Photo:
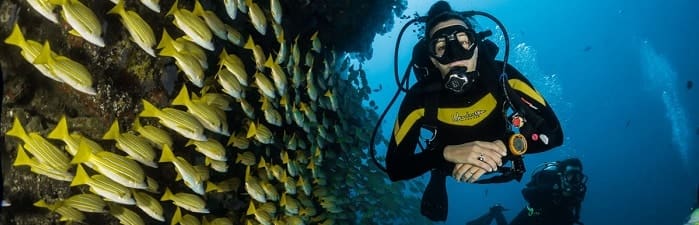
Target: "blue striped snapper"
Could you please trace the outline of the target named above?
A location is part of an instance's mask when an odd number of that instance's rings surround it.
[[[165,221],[163,215],[163,210],[162,206],[158,200],[146,193],[134,190],[133,195],[135,199],[137,207],[138,207],[150,217],[159,221],[163,222]]]
[[[200,102],[195,102],[190,99],[189,92],[186,85],[182,85],[182,87],[179,93],[171,103],[173,105],[179,105],[187,107],[187,112],[191,113],[200,123],[205,128],[213,132],[224,135],[229,136],[230,134],[228,130],[228,123],[224,113],[219,109]]]
[[[183,180],[186,186],[196,193],[202,195],[205,193],[204,186],[204,179],[197,172],[194,167],[188,161],[181,157],[175,156],[169,146],[163,146],[162,154],[159,162],[169,162],[173,163],[178,174]]]
[[[204,141],[208,139],[204,135],[204,128],[196,118],[189,113],[172,108],[164,108],[160,110],[144,99],[142,100],[144,107],[143,111],[139,115],[139,117],[156,117],[160,119],[160,123],[187,138],[200,141]]]
[[[20,145],[18,145],[17,150],[17,155],[13,164],[13,166],[20,166],[25,165],[30,167],[30,171],[40,175],[43,175],[56,180],[66,181],[70,181],[74,178],[73,174],[72,174],[67,171],[60,171],[47,165],[47,164],[41,163],[35,160],[28,156],[24,148]]]
[[[69,186],[87,185],[90,187],[90,191],[96,194],[101,196],[110,201],[119,203],[127,205],[133,205],[136,203],[132,197],[130,189],[114,181],[103,175],[96,174],[98,175],[89,176],[81,165],[78,164],[75,177]]]
[[[212,138],[208,138],[207,141],[202,141],[190,140],[184,145],[187,146],[195,145],[195,150],[203,154],[207,157],[215,160],[222,161],[227,161],[226,155],[226,151],[224,147],[221,143],[216,140]]]
[[[147,166],[154,168],[158,167],[157,163],[154,162],[156,155],[155,151],[150,144],[146,139],[127,132],[121,134],[118,123],[116,119],[112,124],[107,132],[103,135],[102,139],[107,140],[115,140],[117,148],[127,153],[130,157],[139,162]]]
[[[63,205],[59,203],[49,204],[42,199],[32,204],[37,207],[46,208],[53,212],[57,213],[61,216],[58,221],[64,221],[68,223],[74,223],[72,222],[82,223],[85,218],[83,213],[73,208]]]
[[[35,41],[31,40],[26,40],[23,35],[18,24],[15,24],[11,33],[4,41],[4,43],[17,46],[21,49],[21,54],[24,59],[31,64],[40,71],[43,75],[52,79],[58,82],[63,82],[61,78],[54,75],[50,70],[46,64],[35,64],[33,63],[36,58],[40,53],[42,48],[41,44]]]
[[[140,118],[135,118],[133,125],[133,129],[140,134],[140,136],[145,138],[150,141],[150,142],[153,147],[160,148],[164,145],[173,146],[173,141],[171,137],[168,132],[160,128],[154,126],[148,125],[143,126],[140,122]]]
[[[165,192],[160,200],[163,201],[172,200],[174,205],[181,207],[187,210],[192,212],[203,213],[209,213],[209,211],[206,207],[206,202],[197,195],[181,192],[174,194],[171,192],[169,188],[166,188]]]
[[[56,14],[55,15],[54,10],[57,5],[56,5],[52,3],[48,0],[27,0],[27,1],[32,8],[45,18],[55,24],[58,24],[58,18]]]
[[[178,8],[178,0],[176,0],[171,8],[165,16],[173,15],[174,19],[173,23],[187,35],[192,41],[205,49],[212,51],[214,50],[212,39],[212,34],[210,30],[204,21],[198,17],[192,12],[188,10]]]
[[[145,224],[141,217],[136,213],[129,209],[120,205],[114,204],[110,204],[110,214],[115,217],[120,221],[120,224],[127,225],[143,225]]]
[[[102,34],[102,28],[101,23],[93,11],[78,0],[49,0],[50,3],[60,5],[62,9],[61,11],[65,20],[73,29],[70,34],[81,37],[91,43],[103,48],[105,45],[104,41],[101,36]]]
[[[92,152],[84,140],[81,141],[79,150],[71,162],[72,164],[89,163],[94,170],[116,182],[117,182],[127,187],[139,189],[146,189],[148,186],[146,182],[146,177],[143,170],[135,160],[107,151]]]
[[[259,6],[251,0],[245,0],[245,4],[249,8],[249,12],[248,14],[252,23],[254,27],[258,32],[264,36],[265,35],[266,35],[267,26],[267,22],[265,14]]]
[[[162,49],[168,46],[173,47],[176,52],[181,54],[190,56],[195,58],[203,69],[208,69],[208,65],[206,53],[203,48],[196,44],[188,40],[186,40],[185,36],[174,39],[170,36],[168,32],[164,29],[161,39],[156,48],[158,49]]]
[[[24,142],[23,147],[37,159],[39,163],[45,164],[49,167],[59,171],[66,171],[70,168],[69,159],[66,153],[58,148],[38,134],[39,133],[34,132],[27,134],[24,128],[17,117],[15,115],[12,128],[6,132],[6,135],[17,137]]]
[[[128,11],[124,8],[125,0],[123,1],[119,1],[107,14],[116,14],[120,16],[120,20],[129,33],[133,41],[142,49],[151,56],[156,57],[153,48],[156,43],[155,35],[152,29],[148,23],[142,19],[140,15],[133,11]]]
[[[66,57],[55,54],[51,51],[49,42],[47,40],[43,46],[39,55],[36,57],[32,63],[37,64],[46,64],[53,76],[58,78],[62,81],[78,91],[91,95],[96,95],[96,90],[92,87],[93,83],[92,76],[85,66]]]
[[[77,194],[70,197],[61,202],[63,205],[71,207],[83,212],[100,213],[107,212],[107,206],[105,202],[102,198],[97,195],[89,193],[82,194]]]
[[[213,12],[209,10],[205,10],[199,1],[200,0],[195,0],[195,5],[193,10],[193,14],[202,18],[206,24],[210,29],[213,33],[215,35],[219,38],[223,40],[227,40],[227,31],[225,26],[222,20]]]

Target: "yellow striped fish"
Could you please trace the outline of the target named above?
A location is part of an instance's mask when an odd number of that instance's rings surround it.
[[[18,144],[17,156],[12,166],[20,166],[24,165],[29,166],[31,171],[37,174],[43,175],[56,180],[71,181],[74,177],[72,174],[66,171],[60,171],[47,165],[48,164],[41,163],[29,157],[22,146]]]
[[[205,201],[196,195],[191,194],[182,192],[174,194],[171,192],[169,188],[166,188],[165,192],[160,200],[163,201],[172,200],[175,205],[183,208],[192,212],[203,213],[209,213],[209,211],[206,207]]]
[[[120,16],[122,23],[129,33],[133,41],[142,49],[155,58],[153,47],[156,43],[155,35],[152,29],[148,23],[142,19],[140,15],[133,11],[128,11],[124,9],[125,0],[123,1],[119,1],[115,7],[108,11],[108,14],[116,14]]]
[[[178,174],[183,180],[186,186],[187,186],[195,192],[195,193],[203,195],[205,193],[204,186],[204,178],[199,175],[194,167],[187,161],[181,157],[175,156],[169,146],[163,146],[162,154],[159,162],[169,162],[173,163]]]
[[[110,214],[117,218],[120,222],[121,224],[126,225],[143,225],[145,224],[141,217],[138,214],[127,208],[116,204],[110,204]]]
[[[259,6],[251,0],[245,0],[245,5],[250,9],[248,14],[251,20],[254,27],[258,32],[264,36],[266,34],[267,26],[266,16],[265,15]]]
[[[91,95],[95,95],[96,92],[92,86],[93,84],[92,76],[85,66],[81,64],[63,56],[57,55],[52,52],[48,41],[46,41],[43,46],[39,55],[38,54],[32,63],[37,64],[46,64],[53,76],[58,78],[62,81],[78,91]]]
[[[90,177],[86,172],[81,165],[78,165],[75,177],[69,186],[87,185],[90,187],[90,191],[105,198],[110,201],[119,203],[127,205],[133,205],[136,203],[132,197],[130,189],[120,184],[115,182],[103,175],[94,175]]]
[[[221,114],[216,112],[218,109],[205,104],[194,102],[190,99],[189,92],[187,89],[186,85],[183,85],[179,93],[171,103],[173,105],[181,105],[187,107],[187,112],[191,113],[203,126],[205,128],[216,133],[228,136],[231,136],[228,130],[227,121],[224,113],[221,118]]]
[[[187,138],[200,141],[204,141],[208,139],[204,135],[204,129],[200,122],[189,113],[172,108],[165,108],[160,110],[144,99],[142,100],[144,107],[143,111],[139,115],[139,117],[156,117],[160,119],[160,123]]]
[[[203,141],[189,140],[185,146],[195,145],[195,150],[203,154],[207,157],[215,160],[222,161],[227,161],[226,155],[226,151],[224,147],[221,143],[216,140],[212,138],[208,138],[207,141]]]
[[[6,135],[17,137],[24,142],[23,147],[36,158],[39,162],[48,166],[58,171],[67,171],[70,167],[70,161],[66,153],[55,146],[50,142],[35,132],[27,134],[24,128],[17,117],[15,116],[12,128],[6,132]]]
[[[193,13],[188,10],[178,8],[178,0],[176,0],[171,8],[165,16],[173,15],[174,19],[173,23],[186,34],[195,43],[208,50],[212,51],[214,50],[214,46],[212,42],[212,35],[211,31],[203,20],[199,18]]]
[[[68,198],[61,203],[64,205],[69,206],[83,212],[100,213],[107,212],[107,206],[105,202],[102,198],[97,195],[89,193],[85,193],[83,194],[77,194],[72,196]]]
[[[159,201],[146,193],[133,190],[133,195],[137,206],[146,213],[150,217],[159,221],[164,222],[163,209]]]
[[[78,0],[49,0],[49,2],[57,5],[61,5],[63,17],[70,26],[74,29],[70,33],[83,38],[89,42],[101,47],[105,46],[104,42],[101,36],[102,32],[102,28],[101,23],[93,11]]]
[[[37,207],[46,208],[60,215],[59,221],[64,221],[68,223],[74,223],[72,222],[82,223],[85,218],[83,213],[73,208],[62,205],[60,203],[50,204],[46,203],[43,199],[32,204]]]
[[[87,143],[85,140],[81,140],[80,146],[78,151],[71,163],[75,164],[82,163],[89,163],[94,170],[107,177],[127,187],[139,189],[146,189],[148,186],[144,172],[137,162],[132,159],[107,151],[102,151],[93,153],[89,148]]]
[[[117,148],[127,153],[130,157],[139,162],[145,165],[154,168],[159,167],[155,161],[156,154],[154,150],[147,140],[147,139],[140,137],[130,133],[121,133],[119,127],[118,122],[116,119],[112,124],[108,131],[103,135],[102,139],[107,140],[115,140]]]
[[[140,134],[140,136],[145,138],[150,141],[150,142],[153,147],[160,148],[164,145],[173,146],[173,141],[171,137],[168,132],[160,128],[149,125],[142,126],[140,122],[140,118],[135,118],[133,125],[133,129]]]
[[[30,6],[45,18],[55,24],[58,24],[58,18],[56,14],[55,15],[54,10],[57,5],[56,5],[52,3],[48,0],[27,0]]]

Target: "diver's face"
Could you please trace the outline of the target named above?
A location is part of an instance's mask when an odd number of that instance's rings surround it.
[[[431,61],[439,70],[443,79],[452,67],[466,67],[468,72],[476,71],[476,65],[478,52],[478,48],[474,45],[474,41],[467,35],[458,33],[455,36],[463,49],[475,48],[473,55],[470,59],[459,60],[446,64],[441,64],[438,60],[433,57],[430,57]],[[439,23],[433,27],[430,31],[431,47],[436,55],[442,54],[448,50],[444,49],[448,46],[445,38],[434,37],[440,30],[454,26],[462,26],[465,28],[469,28],[463,21],[456,19],[451,19]]]

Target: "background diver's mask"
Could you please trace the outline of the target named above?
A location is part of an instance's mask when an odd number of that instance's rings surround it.
[[[446,65],[455,61],[471,59],[473,57],[477,44],[475,32],[473,30],[461,25],[453,25],[440,29],[434,33],[428,45],[428,50],[431,57],[435,59],[441,64]],[[477,71],[467,72],[467,67],[455,67],[450,69],[447,74],[444,83],[445,88],[457,94],[462,93],[469,89],[476,80],[479,75]]]
[[[571,167],[568,167],[562,175],[562,182],[566,192],[573,193],[585,193],[587,178],[578,167],[573,167],[575,169],[570,169]]]

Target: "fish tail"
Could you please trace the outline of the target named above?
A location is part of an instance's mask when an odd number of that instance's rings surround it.
[[[107,140],[114,140],[120,135],[120,131],[119,127],[118,122],[116,119],[112,124],[107,132],[106,132],[102,138],[102,139]]]
[[[177,53],[175,48],[170,44],[166,45],[164,45],[164,46],[160,52],[159,55],[163,56],[174,57]]]
[[[172,219],[171,224],[178,224],[182,219],[182,217],[180,207],[176,207],[176,210],[174,214],[173,215]]]
[[[116,14],[124,16],[126,11],[125,10],[124,6],[125,2],[125,0],[119,0],[117,4],[110,10],[106,13],[111,14]]]
[[[50,45],[48,41],[45,41],[43,46],[41,50],[39,55],[35,58],[33,63],[36,64],[51,64],[52,60]]]
[[[256,132],[256,128],[255,123],[251,121],[250,124],[249,129],[246,136],[248,138],[250,138],[254,136]]]
[[[172,162],[176,159],[174,154],[171,149],[168,145],[163,145],[162,150],[162,154],[160,160],[159,158],[159,162]]]
[[[286,197],[287,199],[286,193],[282,193],[282,195],[280,201],[280,206],[286,206],[286,201],[287,203]]]
[[[23,49],[27,47],[26,41],[24,37],[18,24],[15,24],[11,33],[9,37],[4,40],[5,43],[17,46]]]
[[[272,67],[274,64],[274,60],[272,59],[272,55],[270,54],[267,59],[265,63],[264,62],[264,66],[271,68],[272,68]]]
[[[34,205],[34,206],[43,208],[47,208],[51,209],[48,207],[50,207],[48,203],[47,203],[42,199],[40,199],[40,200],[32,204]]]
[[[86,183],[89,182],[89,176],[81,165],[79,164],[77,167],[76,174],[71,183],[70,186],[75,186],[84,184],[88,184]]]
[[[163,31],[163,33],[160,41],[156,47],[156,49],[161,49],[166,47],[164,46],[170,45],[173,40],[171,36],[167,32],[164,28]]]
[[[160,200],[163,201],[172,200],[173,194],[170,190],[170,189],[166,187],[165,192],[161,198]],[[177,210],[179,211],[179,207]]]
[[[220,189],[216,184],[210,181],[207,181],[207,186],[205,192],[207,193],[212,191],[216,191]]]
[[[55,128],[48,134],[47,138],[52,139],[65,140],[70,137],[69,136],[67,121],[65,116],[66,115],[62,116]]]
[[[159,110],[153,105],[149,102],[146,100],[144,99],[142,100],[144,107],[143,111],[139,114],[139,117],[157,117]]]
[[[166,16],[175,15],[173,14],[179,10],[178,7],[178,0],[175,0],[175,1],[172,6],[170,10],[167,12]]]
[[[179,93],[172,102],[171,104],[174,105],[182,105],[182,106],[186,105],[186,103],[190,101],[189,93],[187,88],[185,84],[184,83]]]
[[[252,37],[253,36],[249,36],[247,41],[246,42],[244,46],[245,49],[250,49],[250,50],[254,49],[254,43]]]
[[[246,215],[253,215],[257,212],[256,211],[253,201],[250,201],[250,204],[248,209]]]
[[[89,158],[92,154],[90,148],[89,150],[88,146],[84,140],[81,140],[76,154],[70,163],[72,164],[76,164],[88,162]]]
[[[22,125],[17,117],[14,118],[14,119],[12,128],[8,131],[7,130],[6,135],[14,136],[22,140],[26,143],[27,141],[28,143],[30,139]]]
[[[30,166],[34,164],[32,161],[32,160],[27,154],[23,147],[20,145],[18,145],[17,154],[17,156],[14,163],[13,162],[13,166],[17,166],[24,165]]]
[[[195,4],[192,13],[197,16],[203,16],[204,14],[204,10],[199,0],[195,0]]]

